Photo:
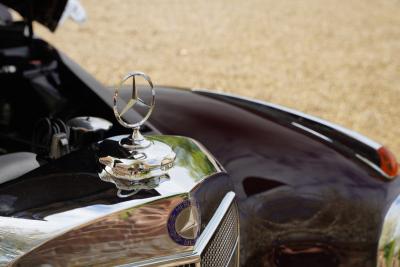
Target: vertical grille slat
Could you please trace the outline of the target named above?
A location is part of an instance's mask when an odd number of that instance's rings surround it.
[[[219,226],[210,241],[201,255],[201,267],[213,267],[234,266],[238,266],[237,257],[237,253],[234,251],[238,249],[239,226],[239,222],[238,211],[235,203],[232,203]]]

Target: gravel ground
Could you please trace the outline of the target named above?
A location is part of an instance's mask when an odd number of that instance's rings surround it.
[[[256,98],[287,106],[334,122],[359,132],[388,146],[400,158],[400,1],[396,0],[245,0],[216,0],[212,1],[194,0],[127,0],[123,1],[111,0],[106,1],[84,0],[83,4],[87,10],[88,20],[83,27],[68,21],[53,34],[36,25],[37,33],[64,51],[106,85],[114,85],[128,70],[141,70],[148,73],[157,84],[208,88],[225,91]]]

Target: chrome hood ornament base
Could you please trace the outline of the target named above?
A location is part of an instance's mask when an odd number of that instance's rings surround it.
[[[151,189],[155,187],[164,180],[169,179],[168,170],[173,167],[174,162],[176,155],[170,146],[160,141],[143,136],[140,132],[140,128],[150,116],[154,108],[155,102],[155,92],[153,84],[149,76],[141,72],[132,72],[127,74],[115,91],[114,98],[114,113],[117,120],[122,126],[133,130],[133,134],[123,137],[118,137],[103,141],[99,144],[105,146],[112,144],[106,141],[112,141],[113,147],[106,147],[108,155],[99,158],[99,162],[102,166],[102,170],[99,174],[100,178],[105,181],[114,183],[119,190],[117,194],[121,197],[131,196],[142,189]],[[131,124],[123,120],[122,116],[136,104],[142,105],[148,109],[148,111],[141,121]],[[123,84],[132,77],[132,96],[121,111],[118,111],[119,91]],[[135,77],[141,77],[145,79],[150,86],[151,94],[151,101],[148,105],[139,96],[136,87]],[[128,194],[123,194],[121,190],[132,191]],[[118,139],[118,145],[115,144]]]

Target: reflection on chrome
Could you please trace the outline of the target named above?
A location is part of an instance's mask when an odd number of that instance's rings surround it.
[[[174,155],[174,164],[168,167],[165,171],[159,172],[159,170],[150,170],[145,174],[146,178],[152,177],[151,184],[153,188],[158,188],[158,186],[163,185],[163,182],[172,178],[180,180],[174,182],[177,187],[192,188],[194,184],[206,177],[216,173],[222,171],[220,166],[204,147],[192,139],[184,137],[174,136],[150,136],[146,137],[153,142],[157,142],[165,144],[169,147],[171,147]],[[115,179],[115,176],[112,182],[118,185],[118,188],[126,190],[133,190],[137,188],[139,183],[135,183],[136,181],[122,183],[122,179]],[[107,143],[107,148],[110,146],[117,146],[122,137],[123,136],[118,136],[102,141]],[[107,171],[107,169],[104,169],[99,175],[102,180],[106,181],[110,181],[110,175]],[[154,179],[162,177],[164,179]],[[109,153],[107,150],[103,153]],[[141,184],[143,184],[143,180],[141,180]]]
[[[155,194],[149,197],[136,199],[129,199],[113,204],[101,204],[89,205],[74,209],[62,211],[45,217],[41,220],[37,220],[7,217],[0,217],[0,233],[1,237],[0,244],[0,263],[4,265],[17,258],[17,262],[23,266],[32,266],[28,259],[41,259],[33,256],[40,252],[45,253],[50,245],[57,246],[60,252],[60,260],[67,259],[68,251],[73,254],[76,249],[84,253],[89,253],[88,248],[98,252],[102,251],[104,256],[114,259],[114,255],[122,257],[129,262],[144,258],[133,251],[141,252],[144,257],[158,257],[171,252],[181,252],[190,250],[190,247],[182,247],[169,238],[166,228],[166,220],[168,220],[169,212],[182,200],[189,197],[190,192],[201,184],[203,180],[214,174],[222,171],[215,159],[200,145],[192,139],[182,137],[164,136],[155,136],[151,137],[169,144],[176,154],[176,160],[173,167],[168,170],[169,179],[154,185]],[[109,227],[118,226],[124,219],[128,221],[135,241],[138,247],[127,246],[115,252],[114,249],[119,247],[117,240],[109,240],[105,235],[97,235],[91,240],[86,231],[91,231],[96,227]],[[76,236],[83,238],[81,243],[77,241],[73,243],[65,242],[66,237],[74,238]],[[111,237],[117,239],[124,230],[119,229]],[[103,246],[102,240],[112,244],[113,248]],[[49,261],[58,262],[59,258],[45,259]],[[146,224],[151,225],[153,229],[145,228]],[[105,259],[97,254],[98,260]],[[116,264],[124,264],[116,259]],[[146,233],[146,238],[142,235]]]
[[[183,195],[162,199],[137,207],[130,208],[109,215],[99,219],[89,224],[74,228],[69,232],[57,237],[35,249],[18,260],[18,266],[39,266],[44,263],[54,266],[83,266],[107,264],[108,265],[116,265],[131,261],[141,260],[171,253],[180,253],[186,251],[190,251],[191,247],[180,246],[171,240],[165,225],[172,208],[183,200]]]
[[[239,266],[239,246],[240,242],[239,233],[239,217],[237,207],[234,201],[235,193],[229,191],[225,196],[215,213],[194,246],[192,251],[173,255],[165,257],[161,257],[149,260],[122,265],[119,267],[143,266],[147,267],[154,266],[181,266],[191,264],[195,266]]]

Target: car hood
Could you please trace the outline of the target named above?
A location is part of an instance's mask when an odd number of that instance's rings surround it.
[[[1,3],[17,11],[20,15],[26,19],[36,21],[40,23],[48,28],[53,32],[57,27],[58,23],[62,16],[64,10],[66,6],[68,0],[31,0],[27,1],[21,0],[0,0],[0,4]]]

